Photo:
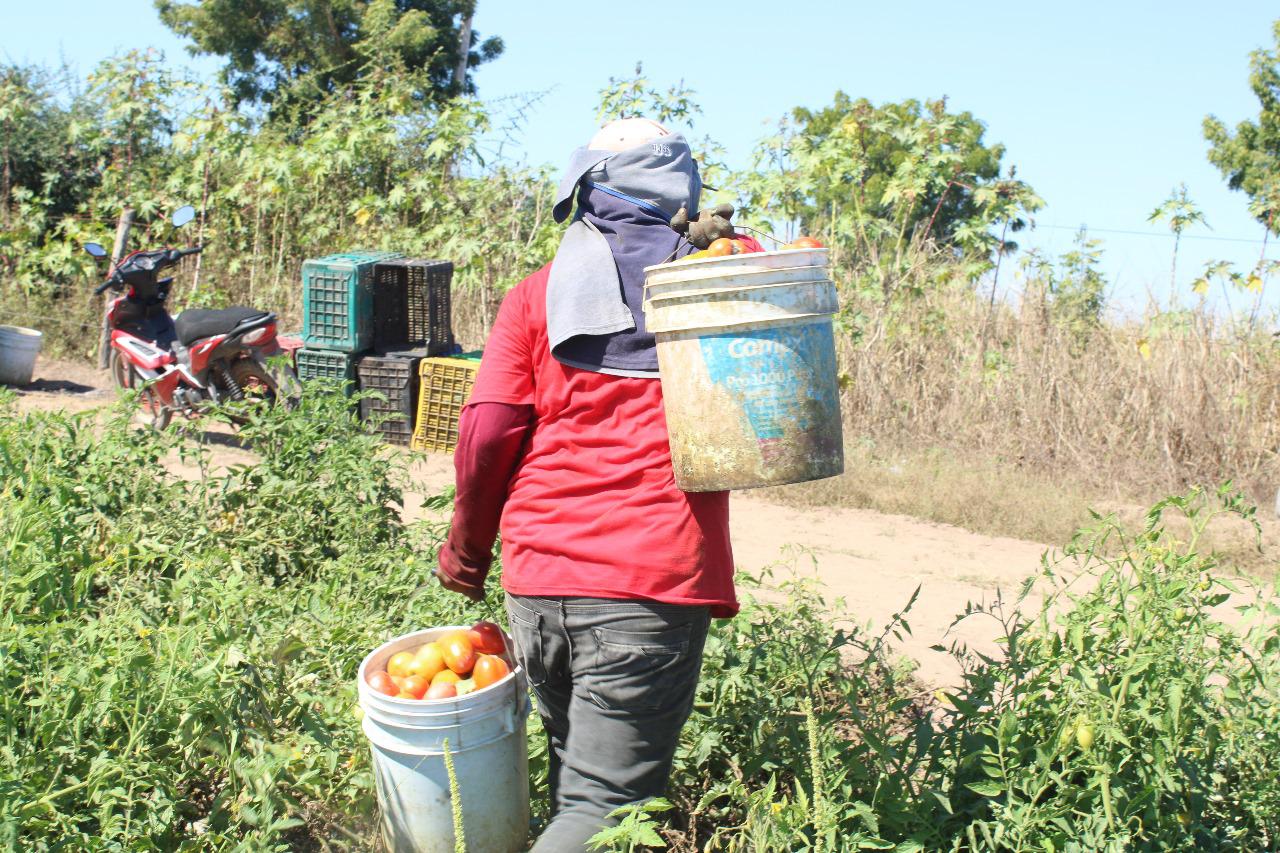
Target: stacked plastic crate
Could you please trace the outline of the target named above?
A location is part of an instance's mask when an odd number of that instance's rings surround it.
[[[451,326],[450,289],[453,267],[450,261],[422,259],[395,259],[375,263],[373,273],[373,353],[363,356],[355,366],[360,390],[377,391],[380,396],[363,398],[360,403],[362,418],[377,421],[379,432],[387,442],[409,446],[414,429],[419,387],[419,366],[423,359],[455,350]]]
[[[373,346],[373,288],[374,267],[377,262],[401,257],[397,252],[353,251],[305,261],[302,268],[303,298],[303,346],[296,354],[297,372],[301,380],[326,379],[343,382],[349,394],[355,375],[355,364],[358,357]]]
[[[480,362],[480,352],[473,352],[450,357],[423,358],[420,367],[420,390],[416,425],[412,439],[412,449],[448,452],[452,452],[457,445],[459,417],[472,389]]]
[[[432,401],[426,406],[437,413],[436,396],[426,392],[440,384],[431,380],[420,392],[420,377],[433,373],[432,363],[455,360],[438,356],[458,352],[452,336],[450,288],[454,264],[446,260],[408,259],[394,252],[353,251],[306,261],[303,266],[303,346],[295,358],[300,379],[333,379],[344,383],[348,394],[353,387],[380,394],[360,400],[361,417],[378,423],[377,429],[387,442],[408,446],[414,438],[420,399]],[[453,412],[452,431],[456,442],[456,422],[462,404],[454,405],[451,392],[447,409]],[[441,442],[421,443],[427,449],[445,449]],[[473,374],[476,362],[462,358]]]

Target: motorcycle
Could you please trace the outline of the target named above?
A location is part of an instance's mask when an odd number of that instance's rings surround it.
[[[110,289],[119,292],[105,307],[104,322],[110,337],[109,371],[118,390],[137,390],[145,417],[156,429],[166,428],[175,412],[192,419],[213,406],[234,401],[290,404],[296,400],[300,383],[289,366],[267,361],[283,352],[277,339],[276,314],[240,305],[223,309],[187,309],[174,319],[165,307],[173,277],[160,277],[158,273],[203,250],[204,245],[183,249],[138,250],[123,258],[94,292],[99,295]],[[195,218],[194,208],[186,205],[174,212],[171,221],[178,228]],[[88,243],[83,248],[96,259],[106,258],[108,253],[99,243]],[[240,425],[246,420],[232,408],[230,418]]]

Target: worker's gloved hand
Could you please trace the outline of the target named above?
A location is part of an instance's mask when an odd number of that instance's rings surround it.
[[[670,226],[677,232],[685,235],[689,241],[698,249],[705,249],[715,240],[723,237],[732,238],[737,236],[730,220],[734,213],[734,207],[729,204],[722,204],[700,211],[697,219],[691,222],[688,217],[687,208],[682,207],[670,221]]]
[[[472,601],[481,601],[484,597],[484,591],[482,587],[476,587],[457,580],[450,576],[439,567],[433,571],[441,585],[448,590],[462,594]]]

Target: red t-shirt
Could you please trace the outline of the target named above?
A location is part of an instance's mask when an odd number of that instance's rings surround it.
[[[552,357],[548,343],[545,314],[549,264],[517,285],[505,298],[488,341],[469,403],[501,403],[534,406],[534,421],[526,450],[511,480],[501,520],[504,589],[513,594],[539,596],[588,596],[710,606],[714,617],[730,617],[737,612],[728,519],[728,492],[684,493],[675,486],[660,381],[603,374],[565,366]]]

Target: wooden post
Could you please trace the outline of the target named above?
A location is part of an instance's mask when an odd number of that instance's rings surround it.
[[[135,210],[130,207],[126,207],[122,210],[118,220],[109,269],[109,273],[113,271],[123,258],[127,250],[128,239],[135,216]],[[99,369],[106,369],[108,365],[108,358],[110,346],[110,330],[107,324],[104,306],[100,332],[98,365]],[[104,296],[104,303],[112,297],[108,291]]]

